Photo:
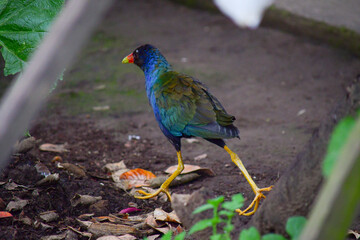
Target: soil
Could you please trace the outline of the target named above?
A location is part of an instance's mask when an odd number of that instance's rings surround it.
[[[116,189],[101,167],[108,163],[124,160],[128,168],[143,168],[159,175],[168,167],[177,163],[175,150],[160,131],[146,98],[143,73],[135,66],[121,64],[121,59],[143,43],[151,43],[159,48],[176,70],[192,75],[205,83],[230,113],[237,118],[235,124],[240,130],[241,141],[236,139],[227,141],[229,147],[239,155],[247,169],[258,185],[262,187],[273,185],[307,143],[312,133],[339,98],[345,94],[345,88],[360,72],[360,60],[347,53],[308,39],[295,36],[274,29],[262,28],[253,31],[238,28],[224,16],[187,8],[167,1],[116,1],[72,68],[65,71],[64,79],[50,97],[46,107],[33,123],[30,134],[42,143],[67,144],[68,152],[59,154],[40,151],[37,147],[26,153],[14,155],[9,166],[0,173],[0,182],[11,181],[28,187],[17,191],[7,190],[1,185],[0,197],[6,204],[16,197],[30,201],[23,211],[13,212],[14,221],[4,221],[0,226],[0,239],[39,239],[43,236],[61,233],[67,226],[80,227],[75,219],[81,214],[90,212],[89,207],[77,208],[71,207],[70,200],[76,193],[99,196],[108,201],[106,207],[92,211],[98,216],[104,216],[128,207],[130,203],[136,203],[143,213],[149,213],[159,206],[170,213],[170,204],[155,200],[137,200],[124,191]],[[214,197],[224,195],[226,199],[239,192],[245,196],[247,205],[254,196],[247,182],[224,150],[203,140],[195,143],[182,142],[182,151],[185,163],[198,165],[212,169],[217,176],[211,177],[202,177],[189,183],[171,188],[172,193],[191,193],[204,187]],[[24,215],[36,221],[40,212],[55,210],[60,216],[56,222],[49,223],[53,228],[34,227],[15,220]],[[48,186],[34,186],[41,177],[34,167],[38,160],[46,165],[52,173],[60,173],[59,183]],[[86,170],[86,177],[76,176],[56,167],[52,160],[58,154],[64,161],[81,166]],[[233,220],[238,232],[251,217],[238,217]],[[130,148],[125,146],[129,135],[141,136]],[[208,157],[198,160],[193,158],[205,153]],[[102,107],[106,110],[95,111],[93,107]]]

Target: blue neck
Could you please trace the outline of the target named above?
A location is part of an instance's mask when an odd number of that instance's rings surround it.
[[[141,68],[144,71],[145,79],[146,90],[149,96],[149,91],[151,91],[151,88],[159,76],[164,73],[173,70],[171,66],[164,57],[161,54],[157,54],[147,59],[147,63],[142,65]]]

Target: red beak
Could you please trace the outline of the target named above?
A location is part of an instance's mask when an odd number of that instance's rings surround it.
[[[123,64],[130,63],[134,63],[134,60],[133,53],[130,54],[123,59],[122,62]]]

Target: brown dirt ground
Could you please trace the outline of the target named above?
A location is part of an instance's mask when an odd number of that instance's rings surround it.
[[[41,211],[56,210],[60,215],[60,221],[50,224],[55,228],[44,230],[31,227],[16,221],[6,222],[0,226],[0,239],[38,239],[42,236],[59,233],[64,226],[78,226],[74,219],[80,214],[89,212],[88,208],[72,208],[69,201],[77,193],[101,196],[110,203],[102,212],[96,212],[99,216],[117,212],[127,207],[129,202],[136,202],[145,213],[161,206],[167,211],[171,211],[171,205],[152,200],[138,200],[121,191],[114,189],[110,180],[98,178],[104,174],[101,168],[107,163],[123,160],[129,168],[143,168],[158,174],[171,165],[177,164],[175,151],[160,131],[145,97],[143,73],[134,66],[121,66],[121,59],[140,44],[151,43],[159,48],[176,69],[196,77],[208,85],[212,92],[237,119],[235,123],[241,131],[241,140],[229,140],[228,144],[240,157],[258,185],[263,187],[273,185],[309,139],[313,131],[335,103],[344,93],[344,87],[360,73],[360,61],[348,54],[313,41],[280,32],[275,29],[260,28],[254,31],[239,29],[223,16],[186,8],[166,1],[117,1],[98,28],[72,69],[66,70],[64,80],[49,100],[48,106],[33,123],[30,134],[44,143],[68,143],[70,152],[60,155],[65,161],[83,166],[88,174],[83,178],[76,178],[57,168],[50,160],[56,155],[34,149],[28,153],[13,157],[11,163],[0,175],[0,181],[12,181],[32,188],[25,191],[0,190],[0,196],[7,204],[14,196],[30,200],[30,204],[24,208],[24,214],[34,220]],[[190,144],[184,141],[182,149],[185,162],[210,168],[216,173],[216,177],[203,177],[188,184],[172,188],[172,193],[190,193],[204,187],[215,196],[223,195],[227,198],[236,193],[243,193],[248,203],[252,197],[252,190],[224,150],[204,141]],[[39,196],[33,195],[33,185],[40,177],[33,166],[38,159],[52,171],[60,173],[60,183],[49,187],[39,187]],[[142,139],[131,149],[124,146],[129,135],[139,135]],[[249,221],[249,217],[235,218],[236,229],[240,229]],[[93,111],[92,106],[110,106],[109,111]],[[207,153],[207,158],[195,162],[194,157]],[[306,110],[302,115],[298,115],[300,110]],[[17,218],[20,212],[15,212]]]

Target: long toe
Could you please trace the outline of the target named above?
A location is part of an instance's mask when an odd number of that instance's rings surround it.
[[[168,199],[171,203],[171,197],[170,193],[167,188],[162,188],[160,187],[156,192],[152,193],[148,193],[144,191],[141,190],[137,191],[138,193],[142,195],[143,196],[135,196],[135,198],[142,199],[149,199],[157,196],[162,192],[166,194],[168,198]]]
[[[272,186],[266,188],[256,189],[254,190],[255,194],[255,196],[253,200],[249,206],[244,210],[238,209],[235,211],[239,213],[239,215],[249,216],[254,214],[257,210],[261,199],[264,198],[265,200],[266,196],[261,192],[268,191],[269,191],[274,187]],[[251,211],[249,210],[254,209]]]

